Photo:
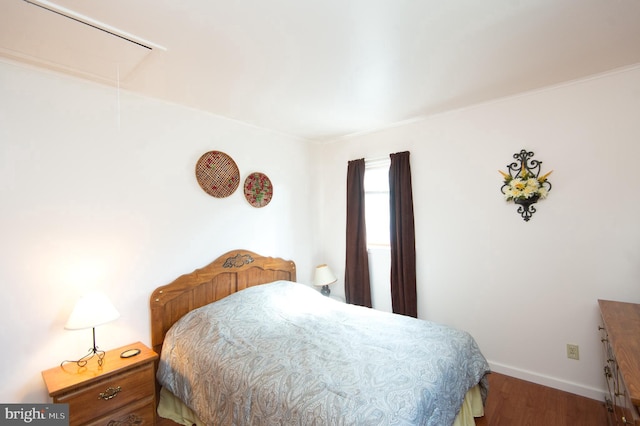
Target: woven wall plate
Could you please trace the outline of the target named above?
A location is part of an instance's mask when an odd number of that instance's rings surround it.
[[[202,155],[197,163],[195,172],[198,183],[205,192],[212,196],[219,198],[227,197],[233,193],[239,185],[239,171],[237,166],[233,159],[223,152],[217,151],[211,151]]]
[[[252,206],[258,208],[266,206],[271,201],[273,194],[273,187],[271,181],[265,174],[257,172],[253,172],[245,179],[244,186],[244,193],[247,200]]]

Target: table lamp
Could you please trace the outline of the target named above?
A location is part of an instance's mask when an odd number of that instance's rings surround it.
[[[321,294],[328,296],[330,295],[329,285],[335,283],[337,279],[329,267],[325,264],[321,264],[316,267],[314,279],[314,285],[317,286],[322,287]]]
[[[68,330],[76,330],[92,328],[93,332],[93,346],[86,355],[75,362],[81,367],[86,365],[88,360],[92,358],[96,354],[98,357],[98,363],[101,367],[105,352],[97,348],[96,343],[95,327],[113,321],[121,316],[106,295],[100,292],[93,292],[84,296],[78,300],[64,328]]]

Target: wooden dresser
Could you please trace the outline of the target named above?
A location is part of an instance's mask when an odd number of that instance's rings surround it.
[[[102,366],[97,365],[97,357],[92,358],[85,367],[80,367],[75,363],[69,363],[41,372],[49,393],[54,402],[69,404],[70,425],[155,425],[156,402],[154,364],[158,355],[140,342],[129,345],[106,352]],[[120,354],[127,349],[140,349],[140,353],[130,358],[121,358]]]
[[[599,304],[603,323],[601,329],[606,358],[604,370],[609,392],[606,403],[609,414],[610,425],[629,425],[640,426],[640,304],[600,300]]]

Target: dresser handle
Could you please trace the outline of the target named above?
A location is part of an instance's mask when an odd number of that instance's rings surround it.
[[[121,391],[121,386],[116,386],[118,387],[110,387],[105,390],[105,392],[101,392],[98,397],[98,399],[109,400],[113,398]]]
[[[605,405],[607,409],[607,411],[612,413],[614,412],[613,403],[608,397],[605,397]]]

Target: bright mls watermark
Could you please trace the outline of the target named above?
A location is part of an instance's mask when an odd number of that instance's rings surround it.
[[[68,404],[0,404],[0,425],[20,425],[25,424],[45,426],[69,426],[69,408]]]

